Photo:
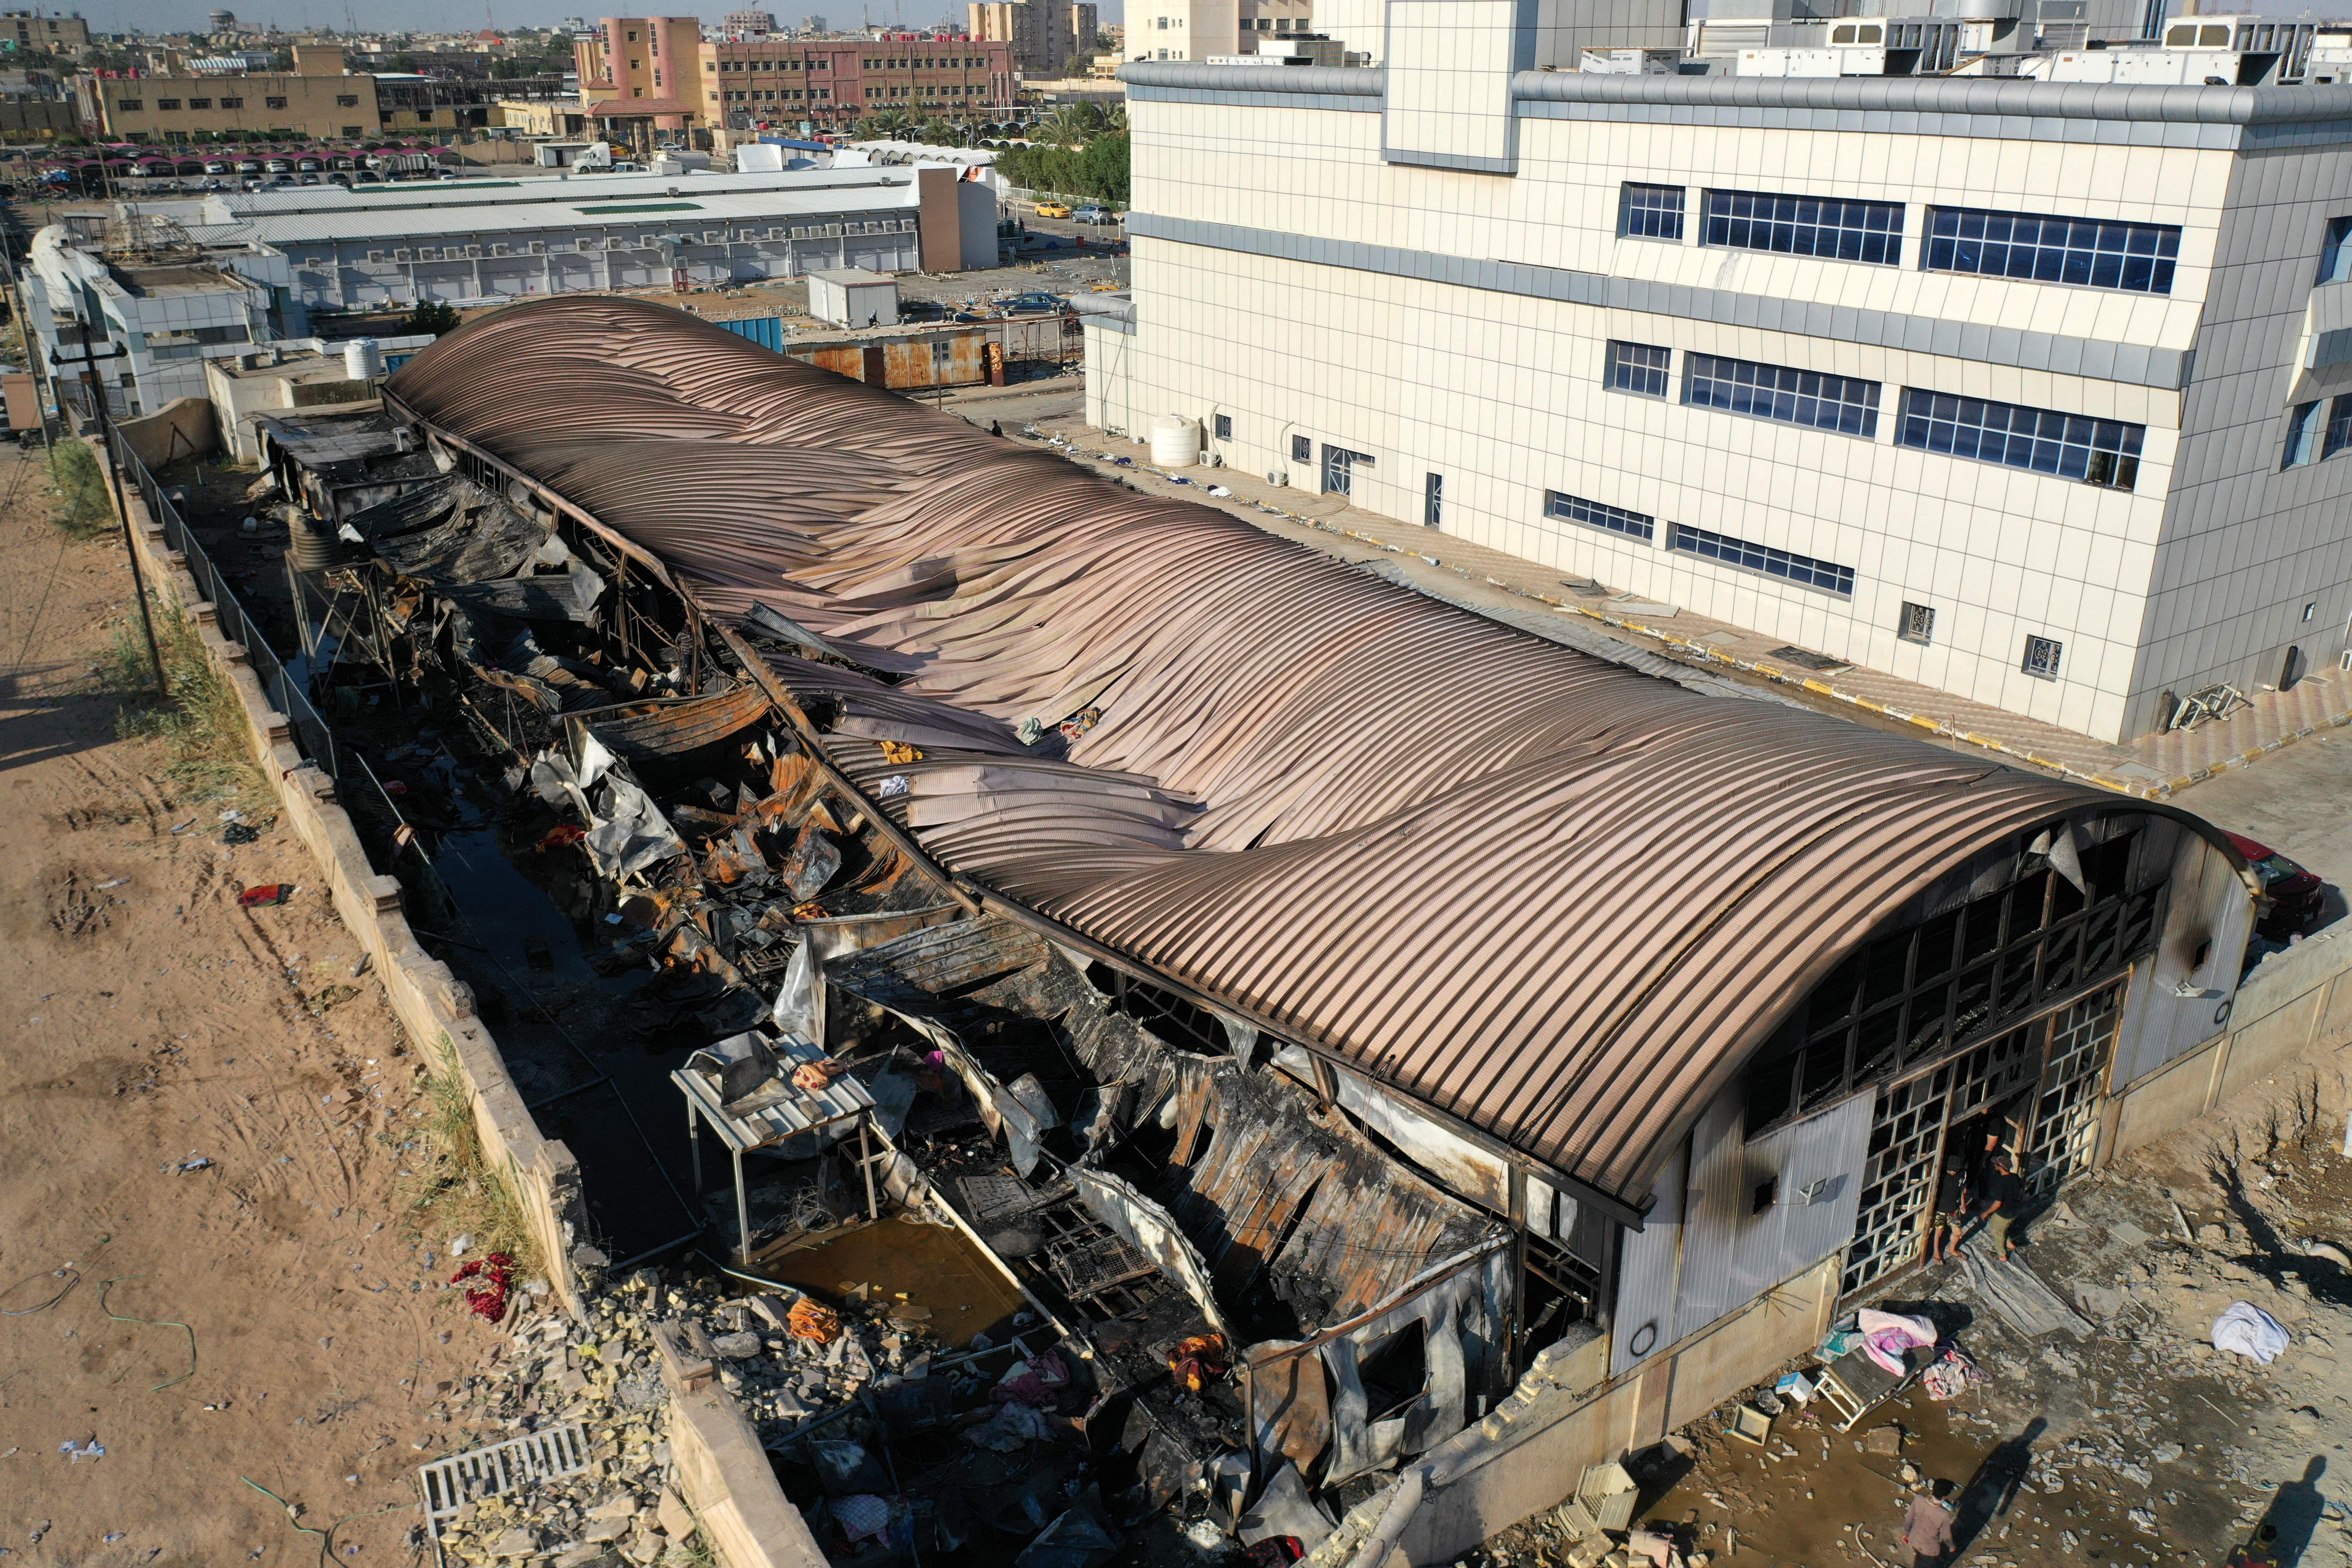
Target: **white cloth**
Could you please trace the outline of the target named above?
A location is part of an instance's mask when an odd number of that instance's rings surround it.
[[[2291,1342],[2287,1331],[2268,1313],[2246,1301],[2234,1301],[2214,1321],[2210,1340],[2217,1349],[2237,1352],[2266,1364],[2274,1360]]]
[[[1909,1345],[1928,1346],[1937,1343],[1938,1336],[1934,1323],[1926,1317],[1894,1314],[1865,1308],[1857,1312],[1858,1330],[1866,1336],[1886,1330],[1896,1331]]]

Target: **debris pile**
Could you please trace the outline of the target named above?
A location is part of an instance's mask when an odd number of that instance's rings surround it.
[[[685,1276],[669,1284],[660,1270],[645,1268],[592,1299],[585,1328],[552,1310],[526,1320],[486,1358],[486,1370],[452,1393],[442,1417],[469,1436],[447,1446],[456,1454],[514,1436],[576,1423],[586,1434],[588,1468],[574,1474],[527,1480],[502,1492],[482,1489],[438,1527],[438,1540],[448,1561],[469,1563],[544,1558],[564,1568],[654,1563],[691,1539],[693,1523],[678,1497],[667,1429],[668,1395],[651,1330],[658,1317],[718,1291],[698,1277]]]

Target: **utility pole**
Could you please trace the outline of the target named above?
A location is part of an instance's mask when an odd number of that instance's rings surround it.
[[[99,427],[100,447],[109,474],[134,584],[134,591],[151,660],[158,700],[168,700],[170,694],[149,607],[139,555],[113,451],[112,429],[105,390],[96,373],[97,356],[90,353],[90,345],[85,341],[81,380],[91,399]],[[127,351],[118,349],[109,359],[125,357]]]

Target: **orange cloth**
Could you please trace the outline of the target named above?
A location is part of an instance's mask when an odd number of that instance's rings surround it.
[[[829,1308],[804,1297],[793,1302],[787,1314],[787,1330],[795,1337],[821,1343],[831,1342],[841,1332],[838,1314]]]

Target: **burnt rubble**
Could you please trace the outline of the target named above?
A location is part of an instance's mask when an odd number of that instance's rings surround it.
[[[633,1343],[649,1318],[675,1317],[685,1357],[737,1396],[821,1542],[844,1562],[908,1554],[1089,1568],[1157,1532],[1214,1552],[1276,1536],[1307,1548],[1401,1462],[1475,1421],[1510,1381],[1510,1228],[1426,1179],[1334,1102],[1328,1081],[1260,1043],[1255,1031],[988,912],[874,816],[846,776],[921,762],[924,742],[953,747],[972,717],[894,698],[891,679],[776,615],[719,637],[646,561],[445,454],[421,477],[414,452],[391,442],[376,457],[338,458],[337,492],[369,496],[333,520],[339,549],[310,571],[326,701],[341,689],[459,715],[469,756],[504,802],[499,843],[584,933],[598,974],[641,979],[609,1023],[656,1052],[696,1052],[674,1076],[739,1152],[741,1190],[702,1193],[703,1253],[733,1272],[712,1300],[638,1276],[608,1301]],[[399,846],[456,819],[428,769],[391,748],[379,778]],[[657,1531],[591,1519],[593,1500],[564,1494],[585,1544],[659,1556]],[[921,1270],[944,1247],[984,1287],[957,1300]],[[507,1504],[484,1508],[460,1539],[487,1552],[513,1523]],[[1048,767],[1067,745],[1066,725],[1019,742]],[[868,1267],[830,1265],[869,1231]],[[289,471],[288,493],[320,490],[319,478]],[[888,713],[894,740],[860,732]]]

